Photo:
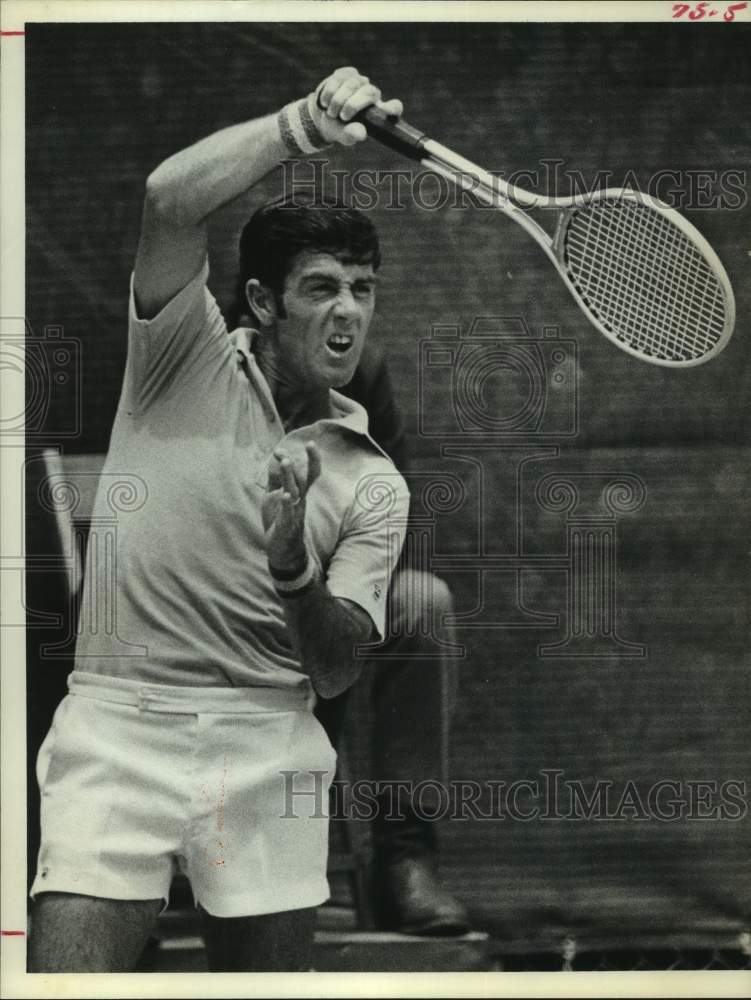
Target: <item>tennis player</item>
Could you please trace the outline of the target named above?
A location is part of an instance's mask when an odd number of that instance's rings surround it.
[[[42,802],[42,841],[33,895],[30,971],[126,971],[133,967],[165,901],[176,866],[186,873],[205,916],[211,969],[302,970],[310,969],[315,907],[326,899],[327,823],[296,794],[297,818],[284,817],[284,771],[297,771],[296,790],[333,777],[336,755],[312,711],[317,694],[328,699],[347,689],[358,675],[353,645],[383,637],[386,597],[408,510],[407,487],[392,463],[368,434],[365,410],[335,391],[353,377],[372,318],[380,246],[369,219],[347,208],[273,206],[258,210],[244,230],[240,263],[257,331],[237,330],[231,337],[207,286],[207,221],[214,211],[248,189],[283,159],[313,152],[331,143],[351,146],[367,137],[355,114],[380,100],[380,91],[354,69],[344,67],[326,78],[312,95],[268,117],[224,129],[166,160],[149,176],[131,292],[128,361],[104,472],[141,477],[147,499],[125,519],[117,537],[115,614],[112,627],[87,627],[80,636],[70,685],[37,760]],[[82,604],[96,605],[102,583],[89,573]],[[389,113],[402,113],[399,100],[380,105]],[[122,655],[128,642],[147,655]],[[100,495],[93,516],[105,507]]]

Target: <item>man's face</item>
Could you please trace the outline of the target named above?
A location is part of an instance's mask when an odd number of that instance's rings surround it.
[[[282,298],[287,317],[276,321],[276,338],[279,360],[284,370],[285,379],[307,389],[335,388],[343,386],[352,378],[361,354],[374,310],[376,278],[371,264],[345,264],[329,254],[301,252],[295,259],[286,281]]]

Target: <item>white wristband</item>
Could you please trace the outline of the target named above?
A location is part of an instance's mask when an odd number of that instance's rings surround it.
[[[278,114],[277,119],[282,140],[290,153],[294,156],[307,155],[321,150],[330,144],[322,135],[316,125],[309,108],[307,97],[286,105]]]

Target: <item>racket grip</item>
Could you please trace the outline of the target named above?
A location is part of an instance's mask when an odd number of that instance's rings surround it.
[[[365,125],[370,137],[375,139],[384,145],[416,161],[421,161],[426,155],[424,148],[424,144],[428,137],[422,132],[405,122],[399,117],[387,114],[377,106],[373,105],[356,115],[353,120],[361,122]]]

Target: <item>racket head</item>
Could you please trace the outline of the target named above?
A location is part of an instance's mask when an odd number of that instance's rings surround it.
[[[735,324],[735,304],[731,285],[720,260],[700,232],[679,213],[655,199],[629,189],[604,189],[574,200],[561,213],[551,249],[556,265],[578,304],[598,330],[622,350],[648,363],[670,367],[689,367],[703,364],[717,356],[727,346]]]

